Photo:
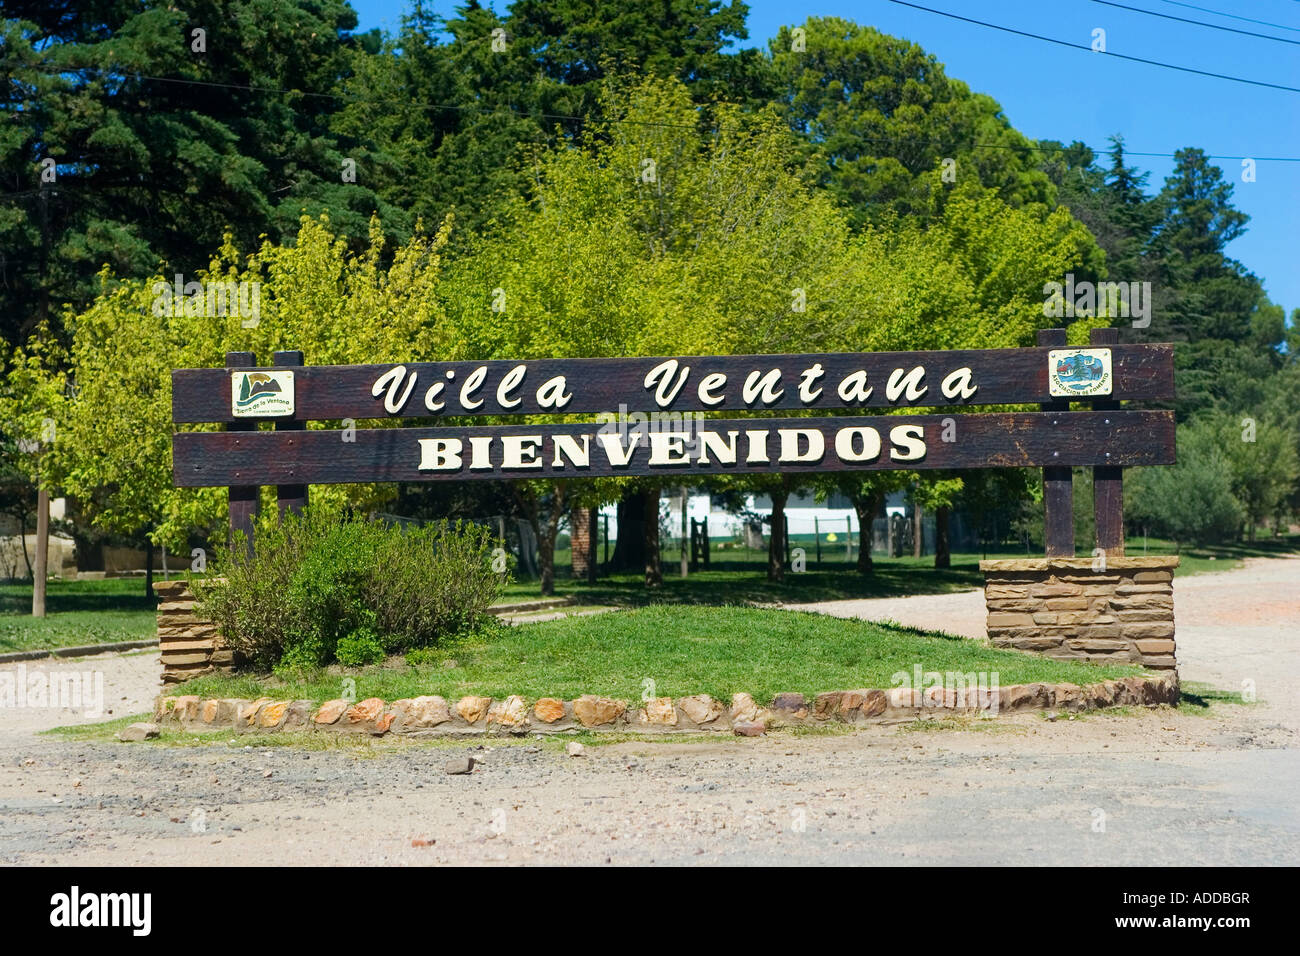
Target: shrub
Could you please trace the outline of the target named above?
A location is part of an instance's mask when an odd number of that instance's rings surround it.
[[[257,523],[255,553],[249,555],[242,538],[215,559],[213,570],[222,581],[192,580],[203,613],[218,625],[230,646],[260,669],[300,673],[336,662],[351,665],[372,663],[387,655],[441,644],[462,631],[478,628],[505,581],[491,570],[491,536],[485,529],[465,524],[441,522],[410,530],[358,519],[344,519],[308,508],[302,517],[269,515]]]
[[[339,663],[348,666],[359,666],[376,663],[383,659],[385,655],[384,645],[379,636],[372,628],[363,627],[355,630],[339,640],[336,649],[336,656]]]
[[[1229,540],[1237,534],[1244,516],[1243,508],[1233,494],[1231,466],[1218,436],[1203,424],[1180,425],[1177,430],[1177,461],[1174,465],[1132,469],[1125,484],[1126,506],[1131,521],[1148,526],[1152,533],[1171,538],[1179,545],[1190,542],[1199,545]]]

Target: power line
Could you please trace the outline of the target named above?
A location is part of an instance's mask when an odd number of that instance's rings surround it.
[[[1058,45],[1091,53],[1099,53],[1121,59],[1198,75],[1232,81],[1250,85],[1300,93],[1300,87],[1293,87],[1192,68],[1109,51],[1095,51],[1088,46],[978,20],[900,0],[889,0],[889,2],[922,11],[1024,37],[1031,38]]]
[[[1214,15],[1276,28],[1294,32],[1300,32],[1300,28],[1293,27],[1252,18],[1239,16],[1218,11],[1175,0],[1161,0],[1167,3],[1178,6],[1196,10]]]
[[[1234,28],[1147,10],[1107,0],[1092,0],[1092,2],[1178,22],[1195,25],[1225,32],[1271,40],[1294,45],[1300,45],[1300,40],[1296,40],[1249,31]]]

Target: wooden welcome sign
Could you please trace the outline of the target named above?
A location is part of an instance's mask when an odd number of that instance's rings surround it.
[[[1118,534],[1120,468],[1174,462],[1173,412],[1118,408],[1119,401],[1163,401],[1174,397],[1171,345],[1119,345],[1113,330],[1095,330],[1088,348],[1066,348],[1064,331],[1049,330],[1037,348],[871,353],[463,362],[346,366],[303,366],[301,352],[278,352],[271,368],[257,368],[250,353],[229,353],[225,369],[178,370],[173,373],[173,421],[226,425],[225,432],[181,432],[173,436],[173,470],[177,486],[230,486],[232,527],[248,527],[259,485],[278,485],[282,507],[301,507],[307,484],[613,476],[802,473],[853,470],[1045,467],[1049,553],[1073,545],[1071,510],[1064,502],[1072,466],[1095,466],[1100,480],[1099,534]],[[356,428],[356,420],[576,415],[597,415],[593,423]],[[1038,404],[1042,411],[908,414],[905,409]],[[307,431],[306,421],[342,421],[346,428]],[[848,414],[863,409],[891,409],[891,414],[867,416]],[[1088,401],[1092,409],[1070,411],[1071,400]]]

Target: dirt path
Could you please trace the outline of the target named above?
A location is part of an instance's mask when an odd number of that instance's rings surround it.
[[[37,728],[71,722],[56,710],[0,711],[0,861],[21,863],[386,864],[529,862],[570,863],[1049,863],[1062,859],[1084,863],[1293,864],[1300,859],[1300,714],[1295,703],[1300,684],[1300,559],[1266,559],[1232,572],[1179,579],[1175,587],[1182,678],[1233,690],[1253,680],[1261,702],[1251,706],[1216,705],[1208,716],[1194,708],[1057,720],[1027,715],[966,731],[874,727],[849,735],[588,747],[586,757],[569,758],[533,741],[489,744],[485,766],[468,776],[445,776],[442,764],[475,744],[431,746],[392,741],[366,752],[70,743],[33,734]],[[824,605],[825,612],[883,617],[965,633],[983,617],[979,593]],[[96,660],[105,673],[107,705],[119,713],[145,709],[155,693],[156,657],[146,654]]]

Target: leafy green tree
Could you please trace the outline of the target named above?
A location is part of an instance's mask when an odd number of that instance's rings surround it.
[[[414,360],[431,354],[442,311],[436,293],[448,228],[431,237],[418,236],[394,252],[388,265],[379,223],[371,226],[371,244],[362,255],[353,254],[325,219],[304,219],[294,244],[286,247],[266,241],[255,254],[243,257],[229,240],[200,275],[204,282],[258,283],[261,313],[254,318],[235,313],[214,316],[178,314],[160,299],[160,290],[171,284],[165,275],[151,281],[116,281],[105,271],[102,294],[83,312],[67,317],[74,334],[70,362],[73,397],[62,403],[57,416],[58,440],[52,452],[53,481],[81,502],[89,519],[100,529],[121,533],[147,532],[152,540],[179,550],[192,538],[223,539],[226,498],[224,489],[174,489],[171,462],[171,369],[224,366],[226,352],[248,350],[265,363],[277,349],[302,349],[309,364],[347,364]],[[311,491],[317,501],[370,508],[393,493],[387,486],[322,486]]]
[[[1294,435],[1285,425],[1248,416],[1217,415],[1210,423],[1227,459],[1234,494],[1241,507],[1248,540],[1255,540],[1257,527],[1273,517],[1290,495],[1300,474],[1297,458]]]
[[[949,183],[930,175],[949,164],[951,182],[978,181],[1012,204],[1053,202],[1053,187],[1037,164],[1032,142],[1012,128],[995,101],[948,77],[941,63],[917,45],[838,17],[811,17],[800,27],[783,27],[769,45],[778,96],[792,127],[804,137],[810,161],[819,179],[848,210],[855,226],[884,221],[891,214],[929,218]]]
[[[801,290],[825,288],[818,273],[841,260],[847,231],[834,206],[791,169],[796,143],[774,116],[748,118],[735,108],[720,106],[701,118],[684,83],[650,79],[610,87],[599,110],[608,119],[592,123],[575,145],[543,151],[535,158],[533,190],[506,203],[498,229],[478,240],[452,270],[445,287],[448,324],[442,352],[449,357],[516,358],[797,351],[816,343],[824,309],[815,303],[806,309],[793,308]],[[641,516],[657,515],[659,484],[651,478],[626,486],[629,494],[644,495]],[[649,539],[644,550],[649,584],[660,576]],[[529,494],[527,500],[543,503],[569,497],[555,489]],[[657,520],[643,520],[645,535],[657,533]]]
[[[1232,466],[1219,431],[1212,422],[1195,422],[1179,426],[1177,435],[1178,459],[1175,465],[1132,469],[1127,470],[1125,486],[1126,510],[1129,520],[1158,535],[1172,537],[1180,551],[1182,543],[1201,545],[1230,539],[1238,533],[1245,513],[1233,493]]]
[[[845,495],[853,505],[859,525],[859,546],[855,569],[862,575],[871,575],[874,569],[871,547],[873,521],[881,512],[888,494],[906,487],[908,481],[915,478],[915,473],[898,471],[829,472],[816,478],[816,499],[824,502],[835,492]]]

